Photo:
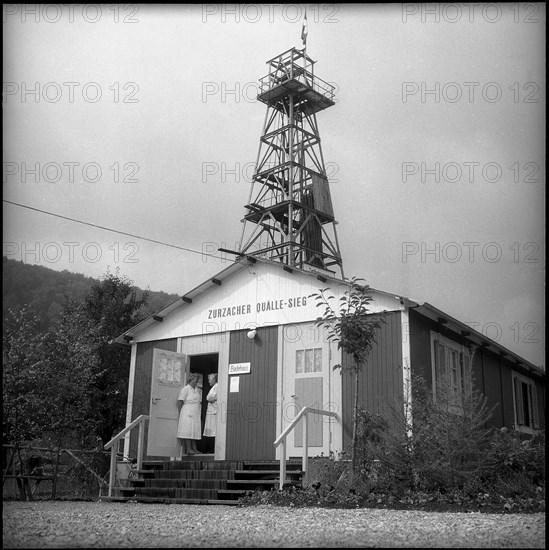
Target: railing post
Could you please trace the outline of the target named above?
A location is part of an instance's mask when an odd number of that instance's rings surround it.
[[[113,445],[111,448],[110,470],[109,481],[109,487],[108,496],[111,497],[112,495],[112,490],[114,485],[116,472],[116,468],[117,446]]]
[[[286,437],[284,437],[281,444],[281,449],[280,470],[280,474],[279,489],[282,490],[286,477]]]
[[[306,487],[307,483],[308,465],[308,409],[303,416],[303,449],[302,468],[303,472],[302,481],[302,486]]]
[[[138,446],[137,467],[138,471],[142,469],[143,457],[144,435],[145,418],[139,423]]]
[[[282,489],[286,479],[286,439],[288,435],[295,427],[299,421],[303,418],[303,428],[304,430],[302,438],[303,453],[302,462],[302,468],[303,474],[302,481],[302,485],[306,486],[308,482],[308,413],[333,417],[339,422],[341,422],[340,417],[335,413],[327,411],[314,409],[308,407],[304,407],[274,442],[275,447],[281,445],[280,473],[279,488]]]

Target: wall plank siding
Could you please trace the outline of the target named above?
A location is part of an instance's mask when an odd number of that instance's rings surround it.
[[[229,363],[251,362],[251,370],[249,374],[239,375],[239,393],[229,392],[227,398],[227,417],[226,460],[275,460],[275,449],[273,443],[276,438],[276,420],[278,327],[272,327],[261,327],[257,329],[257,338],[252,341],[246,337],[247,331],[232,331],[230,337]]]
[[[376,340],[366,365],[359,377],[359,389],[358,402],[372,413],[383,414],[390,422],[394,422],[394,413],[395,409],[401,410],[403,398],[402,353],[402,333],[400,312],[390,312],[384,316],[386,323],[376,330]],[[352,423],[355,389],[353,376],[349,373],[343,373],[342,383],[343,450],[349,450],[352,439]],[[342,364],[346,366],[351,364],[352,360],[347,354],[342,353]]]
[[[485,349],[483,349],[476,352],[482,356],[482,363],[486,381],[485,394],[488,400],[489,406],[497,405],[488,424],[491,427],[499,427],[506,426],[513,429],[513,420],[514,414],[512,400],[510,410],[506,411],[504,406],[502,385],[501,366],[499,358],[492,353]]]

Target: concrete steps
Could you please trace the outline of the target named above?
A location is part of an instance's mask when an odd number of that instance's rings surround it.
[[[206,460],[201,460],[199,455],[176,461],[147,461],[143,463],[143,469],[135,471],[137,476],[129,481],[128,486],[119,488],[113,496],[100,498],[104,501],[115,501],[119,502],[132,501],[147,503],[186,504],[208,504],[235,505],[242,496],[251,491],[262,490],[270,490],[279,486],[279,461],[216,461],[208,456]],[[301,486],[302,473],[300,461],[289,460],[286,467],[287,477],[286,485]]]

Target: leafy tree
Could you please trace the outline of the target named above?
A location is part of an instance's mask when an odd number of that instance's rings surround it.
[[[2,387],[3,403],[3,435],[4,441],[17,444],[30,440],[40,435],[42,431],[41,417],[43,413],[42,405],[38,396],[41,388],[42,376],[42,370],[44,363],[44,336],[39,329],[40,320],[29,307],[9,309],[3,323],[3,383]]]
[[[108,272],[93,284],[83,300],[71,300],[66,293],[62,316],[46,331],[41,330],[41,320],[32,307],[10,309],[4,316],[3,347],[3,436],[10,441],[23,441],[41,437],[47,432],[57,441],[78,436],[78,432],[92,431],[106,441],[124,426],[130,356],[127,347],[111,344],[112,340],[142,319],[142,310],[148,299],[147,291],[139,298],[138,291],[128,279],[119,275],[118,271],[114,274]]]
[[[57,450],[52,498],[55,498],[56,490],[57,471],[59,466],[60,449],[80,444],[93,429],[92,405],[93,389],[98,367],[99,328],[86,317],[82,304],[75,301],[68,301],[65,305],[63,317],[49,330],[45,341],[47,354],[42,375],[42,384],[39,395],[47,411],[47,423],[43,429],[50,437],[54,446]]]
[[[115,274],[108,272],[97,282],[93,284],[84,301],[83,311],[85,318],[95,324],[98,332],[97,361],[91,401],[91,406],[97,433],[105,443],[124,426],[127,401],[127,388],[129,372],[130,351],[126,347],[111,343],[113,339],[142,320],[141,308],[147,303],[148,291],[138,298],[137,290],[129,279],[119,275],[118,269]]]
[[[349,365],[335,365],[333,370],[348,371],[354,377],[355,393],[353,412],[352,459],[353,474],[357,473],[357,447],[358,443],[357,430],[359,410],[358,392],[359,388],[359,375],[366,363],[373,346],[376,342],[376,331],[384,320],[368,314],[368,308],[372,300],[369,286],[360,284],[361,279],[353,277],[348,283],[349,289],[340,299],[339,308],[331,305],[335,299],[332,294],[328,294],[330,288],[320,289],[320,294],[313,294],[317,302],[317,307],[324,307],[323,315],[317,319],[316,324],[328,331],[328,341],[337,341],[338,348],[349,355],[352,360]]]
[[[15,444],[17,449],[22,444],[40,439],[50,441],[53,447],[59,449],[80,440],[90,430],[89,413],[89,402],[96,361],[96,327],[84,318],[81,306],[71,301],[66,307],[66,315],[45,334],[39,330],[40,319],[28,308],[10,311],[4,320],[3,373],[3,434],[5,441]],[[19,453],[19,464],[24,463]]]

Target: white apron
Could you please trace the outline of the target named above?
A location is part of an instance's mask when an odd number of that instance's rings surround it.
[[[178,397],[178,401],[184,401],[180,413],[177,434],[177,438],[201,440],[201,414],[202,392],[197,386],[194,390],[189,384],[181,389]]]

